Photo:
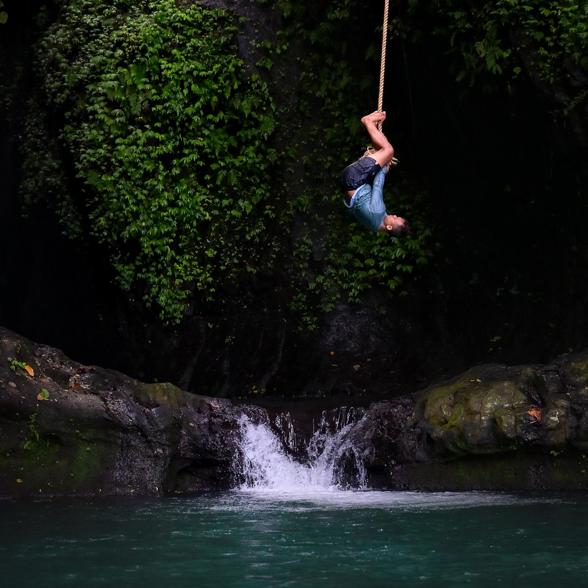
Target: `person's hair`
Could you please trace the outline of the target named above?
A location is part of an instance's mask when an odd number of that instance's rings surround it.
[[[412,228],[410,224],[406,221],[405,221],[401,229],[399,229],[399,235],[408,235],[412,233]]]
[[[386,232],[390,232],[393,236],[397,237],[411,234],[412,230],[411,226],[410,225],[406,220],[402,226],[403,227],[398,227],[388,231]]]

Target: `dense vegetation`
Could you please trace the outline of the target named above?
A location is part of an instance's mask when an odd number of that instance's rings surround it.
[[[118,284],[159,308],[163,320],[181,320],[187,300],[220,302],[224,284],[238,280],[241,274],[270,270],[277,259],[290,276],[287,304],[299,310],[308,327],[316,324],[315,306],[327,311],[344,292],[356,301],[364,290],[377,283],[396,290],[403,275],[427,260],[423,245],[428,233],[421,224],[415,238],[395,242],[385,235],[370,236],[350,224],[341,212],[336,177],[346,158],[360,154],[341,147],[364,142],[357,129],[358,103],[347,99],[355,81],[343,56],[328,53],[324,60],[328,37],[321,27],[305,36],[317,37],[317,52],[305,61],[298,101],[277,107],[260,75],[237,56],[235,20],[228,13],[170,1],[128,3],[73,0],[62,4],[57,22],[48,28],[38,45],[36,66],[42,91],[31,103],[25,149],[25,194],[29,203],[41,200],[55,209],[66,233],[76,239],[95,239],[109,256]],[[289,24],[275,45],[267,41],[259,69],[271,69],[273,51],[283,51],[300,29]],[[269,140],[276,126],[311,117],[293,138],[290,126],[282,128],[279,146]],[[290,232],[295,215],[305,226],[294,243],[278,236]],[[279,172],[298,160],[306,165],[286,182]],[[325,255],[315,264],[311,243],[324,240]],[[335,6],[333,14],[340,26],[346,13]],[[324,103],[318,110],[313,102],[317,97]],[[50,144],[50,158],[41,156]]]
[[[452,0],[443,0],[431,4],[413,1],[408,3],[407,18],[403,19],[402,26],[406,35],[422,42],[424,33],[428,32],[441,40],[447,53],[452,59],[452,68],[458,81],[467,81],[472,85],[480,75],[486,73],[502,77],[506,82],[524,75],[530,75],[551,83],[563,81],[570,65],[586,69],[588,65],[588,9],[585,3],[569,0],[554,1],[550,0],[534,1],[530,0],[499,0],[495,2],[473,2],[465,9]],[[423,21],[430,23],[429,31],[419,29],[416,24]]]
[[[42,92],[32,106],[25,149],[26,195],[30,202],[45,198],[71,237],[96,239],[109,257],[119,284],[125,289],[140,293],[147,304],[156,303],[164,319],[178,320],[192,291],[210,299],[224,282],[245,271],[255,271],[265,262],[272,243],[265,228],[275,217],[275,206],[267,186],[267,175],[276,155],[267,142],[273,131],[272,102],[260,77],[246,74],[234,46],[235,24],[228,14],[192,6],[177,6],[173,0],[142,2],[77,0],[63,3],[58,21],[44,33],[37,50],[37,64]],[[78,182],[71,186],[64,162],[70,163]],[[44,121],[51,114],[58,127],[50,130]],[[52,159],[40,156],[49,141]]]

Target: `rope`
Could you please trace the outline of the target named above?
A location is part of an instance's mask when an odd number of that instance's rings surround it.
[[[380,77],[378,99],[378,112],[382,112],[383,110],[384,89],[385,81],[386,57],[388,35],[389,13],[389,0],[385,0],[384,8],[383,23],[382,37],[381,56]],[[375,152],[375,148],[370,144],[363,155],[370,155]],[[397,158],[392,158],[391,164],[395,166],[398,162]],[[382,121],[377,126],[380,131],[382,130]]]
[[[385,0],[382,37],[381,57],[380,78],[378,100],[378,106],[377,111],[382,112],[383,110],[384,89],[385,81],[386,55],[388,34],[389,8],[389,0]],[[381,131],[382,123],[379,122],[378,127]]]

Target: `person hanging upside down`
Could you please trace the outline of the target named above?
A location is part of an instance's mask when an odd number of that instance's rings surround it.
[[[361,120],[369,135],[375,150],[359,159],[344,169],[341,178],[343,188],[346,193],[345,204],[353,216],[363,225],[373,231],[386,231],[398,236],[408,230],[408,223],[402,217],[387,213],[383,197],[383,189],[387,172],[395,161],[394,156],[394,149],[384,134],[378,129],[378,124],[386,119],[386,112],[377,112],[364,116]]]

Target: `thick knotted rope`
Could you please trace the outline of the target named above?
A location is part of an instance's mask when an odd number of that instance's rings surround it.
[[[385,0],[383,23],[381,57],[380,78],[378,100],[378,106],[377,111],[382,112],[383,110],[384,89],[385,81],[386,55],[387,46],[389,13],[389,0]],[[383,124],[379,122],[378,128],[381,130]]]
[[[378,106],[377,111],[382,112],[383,110],[384,89],[385,81],[386,57],[387,48],[388,32],[389,10],[389,0],[385,0],[383,22],[381,56],[380,78],[378,98]],[[369,146],[363,155],[372,155],[375,151],[373,146]],[[397,158],[392,158],[391,164],[395,166],[398,162]],[[382,121],[378,125],[378,129],[382,131]]]

